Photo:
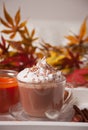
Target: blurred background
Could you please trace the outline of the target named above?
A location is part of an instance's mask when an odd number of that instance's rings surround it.
[[[48,42],[50,42],[54,44],[61,43],[65,40],[63,40],[64,35],[68,33],[71,29],[73,32],[78,31],[79,28],[81,23],[82,23],[85,17],[88,16],[88,0],[0,0],[0,16],[3,17],[3,3],[5,3],[7,9],[13,17],[18,9],[19,8],[21,8],[21,13],[22,19],[28,19],[29,21],[30,28],[33,27],[35,27],[40,37]]]
[[[29,18],[29,17],[33,19],[40,19],[47,20],[45,19],[52,20],[82,20],[87,14],[88,16],[88,0],[0,0],[0,14],[2,17],[2,4],[5,3],[8,9],[11,13],[12,14],[14,14],[15,10],[17,10],[20,6],[21,8],[22,14],[22,18]]]

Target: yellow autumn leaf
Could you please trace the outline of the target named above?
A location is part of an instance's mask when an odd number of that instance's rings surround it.
[[[47,63],[53,66],[61,63],[61,60],[65,57],[62,53],[62,55],[57,55],[59,54],[53,51],[50,52],[50,57],[49,57],[46,59]]]
[[[55,57],[58,56],[58,53],[53,51],[50,51],[50,55],[51,57]]]

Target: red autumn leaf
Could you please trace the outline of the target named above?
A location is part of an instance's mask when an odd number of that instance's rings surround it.
[[[3,36],[1,36],[2,43],[1,41],[0,44],[0,48],[2,52],[2,54],[7,53],[9,48],[9,44],[6,44],[6,42]]]
[[[25,68],[26,67],[32,67],[35,63],[36,65],[36,60],[38,60],[31,55],[32,54],[28,55],[25,53],[19,53],[15,55],[7,58],[3,60],[0,64],[6,66],[10,66],[14,69],[17,69],[19,71]]]
[[[66,76],[68,82],[70,82],[74,84],[74,87],[78,87],[78,85],[85,85],[87,82],[88,84],[88,79],[87,77],[86,79],[86,74],[88,78],[88,69],[88,68],[81,68],[83,69],[78,69],[76,70],[72,73],[68,75],[67,74],[67,78]],[[85,86],[85,87],[86,87],[87,86]]]

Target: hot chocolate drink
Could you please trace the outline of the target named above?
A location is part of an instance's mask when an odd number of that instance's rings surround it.
[[[45,112],[49,110],[60,110],[63,104],[64,96],[64,90],[66,82],[65,78],[60,71],[55,70],[55,69],[46,63],[46,59],[44,57],[42,60],[38,62],[36,66],[34,66],[31,68],[27,68],[20,72],[17,76],[19,88],[21,101],[24,111],[30,115],[31,116],[39,117],[43,117],[45,116]]]

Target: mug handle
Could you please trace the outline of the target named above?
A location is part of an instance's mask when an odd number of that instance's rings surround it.
[[[73,85],[72,84],[67,82],[66,85],[67,87],[65,89],[68,93],[68,95],[64,102],[63,106],[62,107],[60,111],[59,109],[59,111],[55,109],[51,109],[45,112],[45,116],[49,119],[52,120],[56,120],[60,117],[61,113],[63,110],[62,110],[64,105],[66,105],[67,103],[68,106],[67,106],[69,110],[69,106],[68,104],[69,104],[72,99],[73,95],[72,93],[73,89]],[[72,106],[73,106],[74,102],[73,100],[70,105]],[[64,109],[65,109],[65,108],[64,107]]]

